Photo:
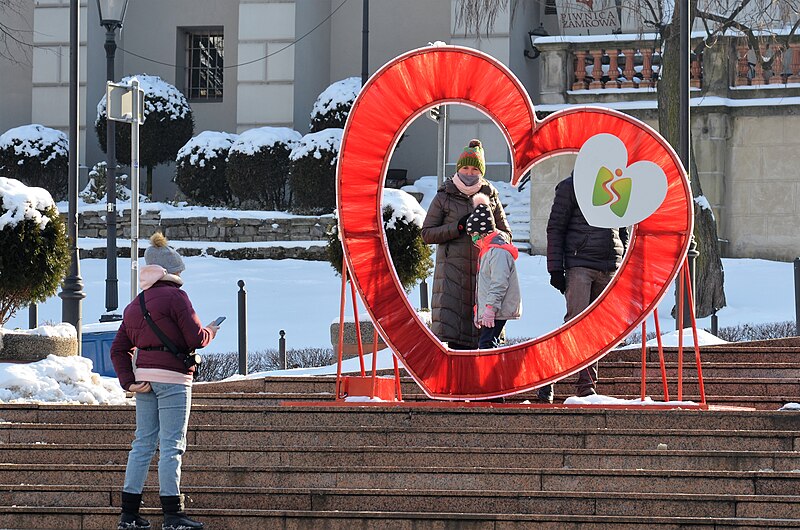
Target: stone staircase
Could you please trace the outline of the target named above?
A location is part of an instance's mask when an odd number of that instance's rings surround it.
[[[705,386],[711,410],[636,409],[475,403],[459,406],[428,402],[410,379],[403,378],[404,405],[333,404],[333,377],[284,377],[196,385],[181,486],[193,501],[188,510],[210,529],[415,529],[632,528],[800,528],[800,412],[775,410],[786,401],[799,401],[798,380],[800,349],[789,340],[762,345],[703,348]],[[43,404],[1,404],[0,413],[0,529],[114,529],[127,453],[133,434],[134,407]],[[601,392],[631,399],[639,394],[640,350],[618,350],[601,361]],[[145,494],[145,514],[160,528],[156,468],[152,468]],[[661,385],[656,351],[648,351],[648,393],[660,400]],[[687,350],[684,358],[685,399],[696,398],[693,350]],[[675,349],[666,353],[671,384],[675,382]],[[567,382],[555,386],[562,399],[574,388]]]

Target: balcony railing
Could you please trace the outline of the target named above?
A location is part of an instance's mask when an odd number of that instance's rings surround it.
[[[660,43],[654,34],[639,35],[616,35],[585,37],[543,37],[535,40],[540,52],[540,86],[542,103],[554,104],[655,99],[652,91],[657,90],[661,69],[662,56]],[[691,57],[690,68],[690,83],[693,88],[702,89],[704,94],[741,99],[756,97],[755,93],[731,92],[731,87],[745,87],[762,88],[768,85],[784,85],[785,90],[770,91],[757,97],[772,97],[800,94],[800,87],[786,84],[800,83],[800,39],[783,52],[778,51],[776,46],[768,47],[765,43],[758,52],[749,48],[746,40],[736,37],[722,37],[714,45]],[[696,38],[692,42],[693,47],[701,42]],[[757,53],[762,57],[762,61],[756,61]]]

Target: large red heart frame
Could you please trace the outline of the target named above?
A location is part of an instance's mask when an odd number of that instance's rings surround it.
[[[538,122],[525,88],[503,64],[477,50],[453,46],[433,46],[408,52],[385,65],[367,82],[354,103],[343,134],[337,172],[337,200],[340,236],[350,273],[379,332],[429,398],[444,399],[492,398],[529,390],[560,379],[598,360],[630,333],[652,312],[676,275],[687,253],[693,220],[692,197],[684,169],[666,140],[644,123],[622,113],[602,108],[580,107],[559,111]],[[406,127],[423,112],[442,103],[462,103],[479,109],[493,119],[508,140],[513,161],[513,185],[538,162],[557,154],[577,152],[587,139],[602,132],[618,136],[629,150],[629,165],[642,160],[653,161],[663,169],[668,181],[667,196],[654,214],[636,225],[624,261],[611,285],[588,309],[557,329],[534,340],[497,349],[469,351],[452,351],[436,338],[416,314],[396,276],[385,238],[381,212],[383,182],[393,148]],[[526,305],[536,304],[537,300],[525,300]]]

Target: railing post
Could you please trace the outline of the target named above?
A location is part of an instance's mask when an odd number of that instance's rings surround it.
[[[285,370],[289,367],[287,365],[286,346],[285,331],[280,329],[279,348],[279,367],[281,370]]]
[[[796,335],[800,337],[800,257],[794,259],[794,274],[795,296],[796,327]]]
[[[247,375],[248,369],[247,363],[248,359],[247,352],[247,316],[245,283],[242,279],[237,282],[239,287],[238,296],[238,353],[239,375]]]

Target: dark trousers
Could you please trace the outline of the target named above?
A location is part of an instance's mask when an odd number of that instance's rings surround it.
[[[499,347],[500,343],[500,337],[507,321],[496,319],[495,322],[495,326],[491,328],[482,327],[480,332],[478,349],[491,349]]]
[[[565,295],[567,312],[563,321],[568,321],[575,317],[590,305],[603,291],[617,271],[606,272],[584,267],[573,267],[566,270],[566,288]],[[580,370],[577,385],[577,395],[585,395],[595,389],[598,378],[598,362]],[[553,395],[553,384],[540,388],[538,393],[540,398],[545,399]]]

